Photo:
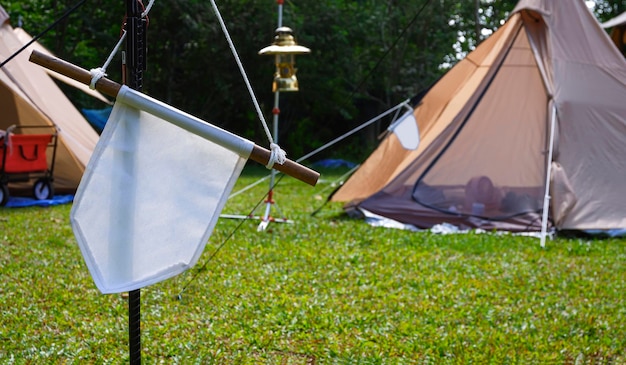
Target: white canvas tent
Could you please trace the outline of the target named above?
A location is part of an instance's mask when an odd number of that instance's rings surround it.
[[[77,187],[89,159],[98,140],[98,135],[67,97],[63,93],[43,68],[28,61],[33,45],[3,66],[0,71],[0,130],[5,130],[12,125],[39,125],[56,126],[58,130],[58,143],[54,168],[54,185],[57,192],[73,192]],[[0,60],[6,60],[24,45],[10,24],[8,15],[0,6]]]
[[[465,228],[478,228],[517,231],[539,231],[551,226],[564,230],[612,229],[626,227],[626,75],[626,62],[583,1],[543,0],[521,0],[505,24],[442,77],[424,96],[413,112],[419,132],[420,144],[414,151],[403,148],[395,133],[389,134],[355,174],[333,195],[332,200],[348,202],[347,206],[422,228],[446,222]]]

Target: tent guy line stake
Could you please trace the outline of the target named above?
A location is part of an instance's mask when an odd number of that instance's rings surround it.
[[[31,54],[30,61],[41,66],[71,78],[87,85],[91,83],[91,74],[86,70],[68,62],[55,57],[49,56],[35,50]],[[280,171],[314,187],[319,179],[320,174],[317,172],[287,158],[284,164],[274,164],[273,169]],[[122,85],[107,78],[103,77],[96,82],[96,89],[106,95],[115,98],[119,92]],[[269,161],[271,153],[269,150],[255,144],[249,158],[265,166]]]

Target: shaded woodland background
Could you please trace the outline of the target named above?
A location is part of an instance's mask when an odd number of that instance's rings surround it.
[[[473,48],[501,25],[515,6],[517,0],[296,0],[284,2],[283,25],[291,27],[298,42],[312,50],[312,54],[296,57],[300,92],[280,94],[279,142],[293,160],[343,134],[402,101],[412,97],[433,83],[462,56]],[[144,77],[144,92],[203,119],[264,145],[267,141],[251,100],[209,0],[157,0],[149,14],[147,70]],[[74,13],[41,38],[40,42],[58,56],[87,69],[101,67],[120,37],[125,11],[125,0],[98,2],[89,0]],[[272,42],[277,22],[277,6],[275,0],[216,0],[266,118],[270,122],[274,99],[271,87],[274,70],[273,57],[259,56],[256,52]],[[41,33],[79,0],[20,0],[0,2],[10,15],[13,27],[21,26],[33,36]],[[382,121],[315,156],[313,161],[325,158],[342,158],[359,162],[377,145],[379,135],[387,127],[389,120]],[[605,21],[626,10],[626,0],[601,0],[592,8],[598,19]],[[64,87],[79,108],[103,108],[104,104]],[[118,54],[107,70],[109,78],[121,82],[121,61]]]

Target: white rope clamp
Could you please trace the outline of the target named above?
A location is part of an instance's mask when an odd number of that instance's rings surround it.
[[[89,84],[90,89],[95,89],[97,81],[103,77],[107,75],[106,70],[108,66],[112,60],[114,56],[118,51],[126,37],[126,30],[123,30],[123,33],[118,42],[108,57],[106,61],[102,67],[96,68],[90,70],[91,79],[90,86]],[[145,18],[154,4],[155,0],[150,0],[148,5],[145,9],[141,14],[141,18]]]
[[[89,86],[92,90],[96,89],[96,83],[103,77],[107,75],[104,68],[98,67],[100,68],[95,68],[90,70],[91,80]]]
[[[286,161],[286,152],[280,148],[281,147],[277,144],[272,142],[271,144],[270,142],[270,157],[267,165],[266,166],[267,169],[272,169],[273,165],[277,163],[281,165]]]
[[[106,69],[110,63],[120,47],[126,36],[126,31],[124,30],[122,35],[111,53],[102,67],[96,68],[90,70],[90,75],[92,76],[91,81],[89,87],[94,90],[96,84],[99,79],[106,75]]]

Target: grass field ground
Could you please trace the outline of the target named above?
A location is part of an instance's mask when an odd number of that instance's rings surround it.
[[[626,364],[626,306],[624,300],[626,271],[626,239],[557,238],[542,249],[536,238],[509,235],[477,234],[440,235],[372,227],[359,220],[347,219],[338,204],[329,204],[314,217],[310,213],[322,204],[330,190],[329,184],[341,171],[330,171],[322,173],[322,180],[315,189],[287,177],[281,180],[274,196],[279,208],[294,224],[272,223],[265,232],[257,232],[258,221],[221,218],[197,266],[178,277],[142,289],[142,356],[145,364],[598,364]],[[0,262],[3,277],[0,281],[0,364],[128,364],[127,304],[123,294],[103,295],[97,291],[81,256],[69,224],[70,204],[46,208],[0,209]],[[268,184],[262,183],[228,201],[223,213],[248,214],[262,199]],[[247,186],[262,176],[256,171],[242,175],[235,190]]]

